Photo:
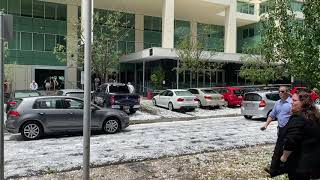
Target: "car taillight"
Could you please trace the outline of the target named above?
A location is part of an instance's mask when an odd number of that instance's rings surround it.
[[[8,114],[8,116],[17,117],[21,116],[20,115],[19,112],[15,111],[9,111]]]
[[[221,99],[223,100],[224,98],[225,97],[221,95]]]
[[[259,107],[265,107],[266,105],[266,104],[265,100],[261,100],[259,104]]]
[[[110,102],[110,103],[112,106],[115,102],[115,100],[114,96],[110,96],[110,100],[109,98]]]
[[[210,96],[204,96],[204,98],[208,100],[212,100],[212,97]]]
[[[197,98],[195,98],[194,101],[199,101],[199,99]]]
[[[180,102],[184,101],[184,99],[182,98],[178,98],[177,101]]]
[[[7,103],[10,105],[8,106],[15,106],[17,103],[18,102],[12,101]]]

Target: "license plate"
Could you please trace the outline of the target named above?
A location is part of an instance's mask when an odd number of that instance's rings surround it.
[[[126,110],[130,108],[129,106],[125,106],[122,108]]]

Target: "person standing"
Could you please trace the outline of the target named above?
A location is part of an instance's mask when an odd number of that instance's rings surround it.
[[[9,93],[10,89],[9,83],[6,78],[4,81],[3,87],[4,89],[4,93]]]
[[[267,129],[268,126],[272,121],[277,119],[278,123],[278,128],[277,139],[272,158],[270,168],[265,168],[264,170],[269,173],[271,177],[274,177],[283,173],[280,167],[280,158],[282,154],[283,143],[284,133],[285,127],[288,122],[291,115],[292,100],[289,93],[288,88],[284,86],[280,86],[279,89],[279,94],[280,98],[275,104],[271,112],[267,118],[267,120],[261,128],[260,128],[262,131]]]
[[[95,90],[97,90],[99,86],[100,82],[100,81],[99,77],[95,77],[94,82],[94,86]]]
[[[44,82],[46,91],[48,93],[50,90],[51,84],[51,80],[50,79],[52,78],[48,77]]]
[[[56,77],[52,77],[53,90],[56,91],[57,88],[58,90],[58,86],[59,84]]]
[[[311,96],[305,92],[301,92],[301,93],[293,95],[292,100],[292,115],[287,125],[286,130],[284,135],[284,139],[283,152],[280,161],[285,164],[285,166],[287,169],[289,180],[303,180],[316,179],[320,178],[320,113],[314,105]]]
[[[130,94],[131,93],[135,93],[135,89],[133,85],[129,82],[128,81],[127,85],[129,89]]]
[[[32,80],[32,82],[30,84],[30,89],[33,90],[38,90],[38,84],[34,81],[36,80]]]

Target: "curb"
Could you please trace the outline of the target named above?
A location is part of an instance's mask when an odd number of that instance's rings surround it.
[[[197,116],[193,117],[187,117],[171,118],[167,118],[165,117],[157,119],[147,120],[129,120],[130,125],[141,124],[157,123],[162,122],[166,122],[183,121],[187,121],[201,119],[217,118],[224,117],[232,117],[243,116],[240,114],[224,114],[226,115],[221,115],[207,116],[201,117]]]

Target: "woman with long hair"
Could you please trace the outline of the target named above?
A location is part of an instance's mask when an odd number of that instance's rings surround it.
[[[320,178],[320,112],[315,106],[309,94],[301,92],[292,96],[292,114],[286,128],[286,133],[284,139],[283,153],[280,160],[287,169],[289,179],[292,180],[296,179],[303,180],[314,178]]]

